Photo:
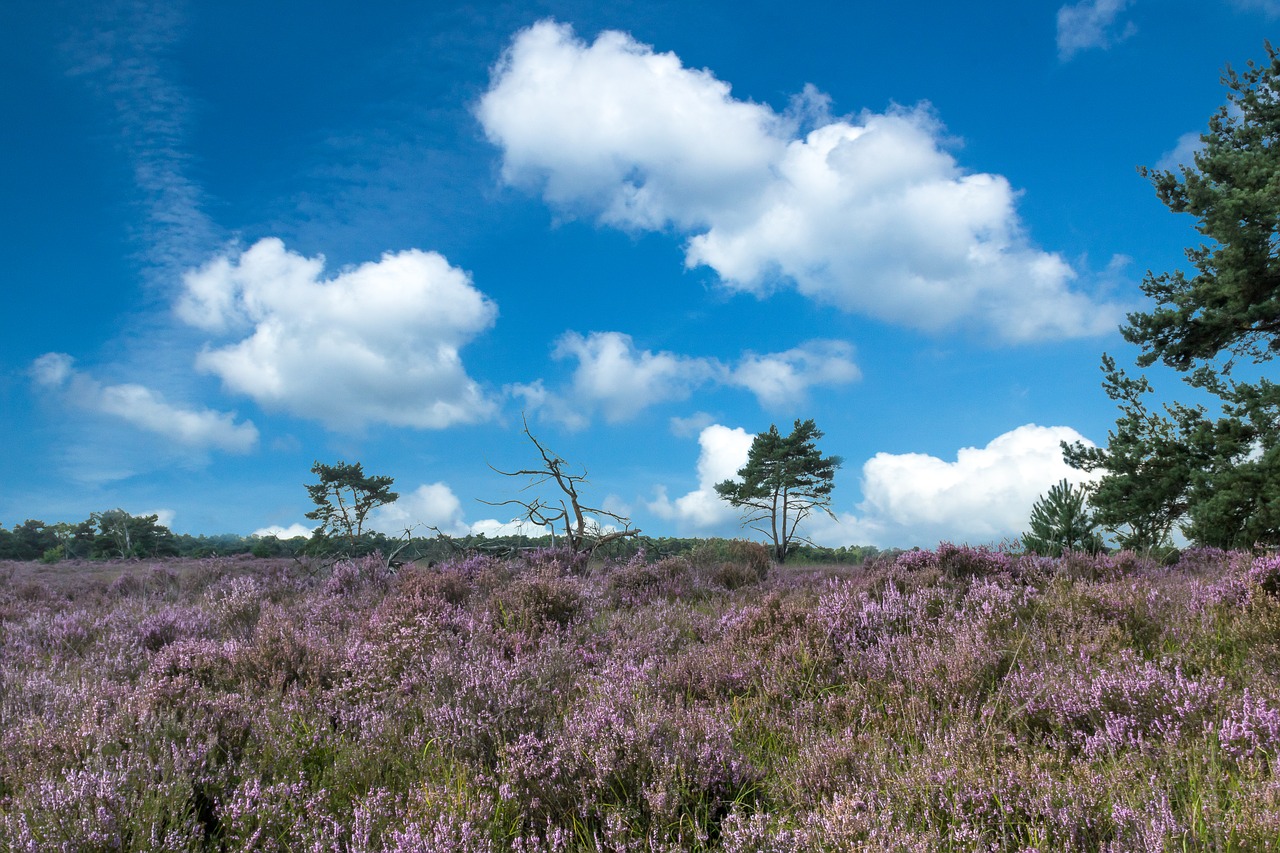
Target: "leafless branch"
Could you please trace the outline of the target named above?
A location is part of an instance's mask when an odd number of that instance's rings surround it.
[[[523,492],[553,482],[564,497],[550,502],[538,496],[531,500],[512,499],[496,502],[480,501],[490,506],[519,506],[523,511],[519,517],[539,527],[549,526],[554,530],[559,525],[563,526],[564,539],[574,551],[592,551],[609,542],[638,535],[641,531],[630,528],[630,519],[605,509],[584,505],[579,495],[579,486],[588,482],[586,468],[579,473],[569,470],[567,461],[541,443],[531,432],[526,419],[522,416],[524,427],[523,432],[534,445],[543,461],[543,467],[539,468],[505,471],[490,465],[491,469],[504,476],[532,478],[519,490]],[[595,518],[604,517],[622,525],[623,529],[606,532]]]

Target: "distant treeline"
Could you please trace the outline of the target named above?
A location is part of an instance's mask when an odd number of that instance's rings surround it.
[[[516,554],[525,550],[556,546],[554,537],[468,535],[459,537],[436,535],[406,540],[372,532],[359,537],[353,549],[349,543],[320,538],[260,536],[175,534],[159,522],[157,516],[133,516],[119,509],[93,514],[83,522],[49,524],[31,518],[8,529],[0,524],[0,560],[57,562],[66,559],[111,559],[224,556],[246,554],[261,558],[325,555],[339,552],[353,556],[378,552],[397,555],[399,561],[440,562],[469,553]],[[626,558],[643,549],[649,557],[687,556],[707,563],[731,559],[730,540],[715,538],[685,538],[640,536],[610,543],[597,551],[599,557]],[[857,564],[886,553],[872,546],[828,548],[803,544],[788,559],[788,563]]]

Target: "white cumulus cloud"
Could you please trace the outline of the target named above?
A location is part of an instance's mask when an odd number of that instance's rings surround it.
[[[197,358],[197,368],[220,377],[227,389],[247,395],[265,407],[284,410],[341,429],[357,429],[373,423],[431,429],[484,420],[494,414],[495,404],[465,371],[459,349],[495,323],[497,307],[471,283],[470,277],[437,253],[407,250],[324,277],[324,258],[307,258],[287,250],[279,239],[263,239],[237,257],[220,256],[184,276],[185,290],[175,309],[184,322],[220,336],[235,336],[236,342],[206,346]]]
[[[1071,288],[1076,274],[1065,260],[1031,245],[1015,209],[1016,193],[1002,175],[966,173],[945,149],[942,128],[927,108],[896,109],[847,121],[825,118],[823,96],[807,89],[801,107],[781,115],[765,105],[734,99],[728,85],[704,70],[687,69],[672,53],[657,53],[620,32],[605,32],[589,45],[565,25],[544,21],[518,33],[499,63],[476,111],[489,139],[501,149],[504,181],[541,194],[552,206],[626,229],[674,230],[688,235],[686,264],[711,267],[727,287],[762,295],[788,282],[813,299],[903,325],[930,330],[961,324],[986,326],[1010,342],[1087,335],[1114,330],[1122,311]],[[820,125],[804,135],[801,126]]]
[[[62,353],[48,353],[33,361],[29,372],[36,384],[46,389],[61,392],[71,404],[87,410],[107,414],[187,448],[199,450],[215,448],[234,453],[246,453],[257,447],[259,432],[251,421],[237,422],[235,413],[221,412],[206,408],[188,408],[168,402],[158,392],[136,383],[104,385],[74,367],[73,357]]]
[[[763,407],[774,409],[803,401],[811,387],[845,384],[861,379],[861,372],[853,360],[853,347],[843,341],[815,340],[783,352],[767,354],[745,353],[736,364],[725,364],[721,360],[638,348],[629,334],[612,332],[566,333],[558,339],[552,353],[557,360],[573,359],[577,363],[568,387],[550,391],[542,381],[512,387],[511,392],[523,398],[528,407],[573,429],[585,427],[596,411],[613,423],[629,420],[647,408],[660,403],[687,399],[698,388],[717,385],[744,388],[754,394]]]
[[[718,362],[710,359],[689,357],[663,351],[638,350],[629,335],[617,332],[594,332],[585,337],[575,332],[567,332],[559,339],[553,351],[554,359],[577,359],[570,393],[574,400],[588,402],[601,410],[608,421],[617,422],[629,419],[645,408],[660,402],[686,399],[696,387],[714,379],[723,371]]]
[[[647,507],[656,515],[674,523],[681,534],[691,534],[722,530],[740,518],[737,510],[718,496],[714,488],[717,483],[736,478],[737,471],[745,465],[754,437],[741,428],[731,428],[716,423],[703,429],[699,436],[700,455],[697,462],[698,488],[672,501],[668,496],[664,487],[659,487],[656,497]]]
[[[285,540],[297,537],[310,538],[314,529],[300,523],[295,523],[285,527],[278,525],[272,525],[254,530],[252,535],[259,537],[274,537],[281,540]]]
[[[1106,49],[1132,36],[1137,30],[1132,22],[1119,23],[1119,14],[1131,5],[1131,0],[1082,0],[1074,4],[1060,7],[1057,13],[1057,46],[1060,59],[1067,61],[1080,51],[1095,48]]]
[[[414,535],[427,536],[431,533],[424,528],[434,527],[444,534],[454,536],[466,535],[470,530],[464,520],[461,502],[448,485],[442,482],[419,485],[413,492],[401,496],[396,502],[379,507],[370,514],[369,527],[391,536],[402,535],[406,529],[414,529]]]
[[[1091,476],[1067,466],[1062,457],[1061,442],[1088,441],[1075,430],[1064,426],[1044,427],[1029,423],[996,437],[984,447],[961,448],[953,461],[918,453],[895,454],[879,453],[862,465],[862,501],[856,514],[841,515],[839,527],[826,522],[818,539],[849,544],[932,547],[940,541],[988,543],[1025,531],[1032,506],[1041,495],[1063,478],[1078,484]]]
[[[757,396],[763,406],[774,409],[803,401],[809,388],[820,385],[828,386],[855,382],[861,378],[861,372],[853,360],[853,349],[849,344],[839,341],[813,341],[784,352],[760,355],[748,352],[732,370],[729,383],[748,389]]]

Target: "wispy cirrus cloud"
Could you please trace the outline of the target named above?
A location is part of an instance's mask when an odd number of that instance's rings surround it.
[[[1060,7],[1057,13],[1057,45],[1059,57],[1064,63],[1082,51],[1090,49],[1106,49],[1132,36],[1136,31],[1136,26],[1131,22],[1120,21],[1120,16],[1131,4],[1133,0],[1083,0],[1074,4]]]
[[[130,165],[143,216],[134,236],[153,285],[160,287],[177,280],[178,273],[195,264],[222,241],[224,235],[205,212],[206,192],[191,177],[187,141],[194,111],[191,95],[177,83],[170,67],[170,57],[181,40],[185,26],[183,4],[143,0],[116,0],[97,6],[95,16],[64,45],[71,67],[67,73],[84,81],[113,110],[116,144]]]
[[[713,269],[727,288],[763,296],[779,286],[793,286],[812,299],[889,322],[934,331],[962,324],[982,328],[1011,343],[1113,332],[1122,314],[1119,306],[1094,299],[1076,287],[1077,272],[1059,255],[1033,246],[1016,211],[1016,192],[1002,175],[966,172],[948,151],[944,130],[927,105],[837,120],[827,117],[825,98],[810,89],[787,113],[733,97],[729,85],[705,70],[687,69],[673,53],[659,53],[621,32],[605,32],[589,45],[565,25],[546,20],[518,33],[495,68],[476,112],[488,138],[501,150],[503,181],[538,194],[558,210],[625,230],[669,230],[687,237],[685,264]]]
[[[1232,0],[1232,4],[1244,10],[1256,10],[1261,12],[1269,18],[1275,18],[1280,17],[1280,0]]]
[[[73,406],[113,417],[184,448],[196,451],[217,449],[233,453],[246,453],[258,446],[258,430],[251,421],[237,421],[235,413],[219,412],[208,408],[183,406],[168,402],[161,394],[145,386],[131,383],[105,385],[75,368],[72,357],[63,353],[46,353],[33,362],[28,373],[38,387],[49,392],[59,393]]]

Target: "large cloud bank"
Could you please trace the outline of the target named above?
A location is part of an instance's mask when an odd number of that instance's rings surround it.
[[[674,230],[688,235],[686,264],[712,268],[728,287],[761,295],[787,281],[811,298],[887,321],[932,331],[956,324],[987,327],[1009,342],[1088,335],[1113,331],[1121,311],[1072,289],[1075,272],[1059,255],[1038,250],[1029,242],[1015,209],[1016,194],[1002,175],[966,173],[943,147],[943,130],[926,107],[836,120],[826,116],[824,98],[809,90],[787,114],[732,97],[729,86],[707,71],[685,68],[673,53],[657,53],[620,32],[605,32],[588,45],[567,26],[545,20],[519,33],[496,67],[476,112],[489,139],[501,149],[503,180],[541,195],[556,208],[625,229]]]
[[[862,465],[862,501],[853,512],[839,513],[837,521],[816,513],[800,532],[825,546],[869,544],[881,547],[932,547],[941,541],[988,543],[1019,535],[1026,527],[1032,506],[1053,485],[1064,478],[1075,484],[1088,476],[1067,466],[1062,458],[1061,442],[1088,441],[1070,427],[1027,424],[998,436],[983,447],[960,448],[953,461],[921,453],[878,453]],[[673,501],[662,487],[648,508],[658,516],[675,523],[681,534],[734,535],[739,514],[715,493],[714,484],[733,477],[745,463],[754,436],[716,423],[703,429],[699,437],[698,487]],[[834,508],[840,507],[838,491]]]
[[[960,448],[953,461],[918,453],[897,454],[879,453],[862,465],[863,498],[857,513],[840,518],[845,531],[837,535],[848,542],[862,541],[883,546],[931,546],[942,540],[980,544],[1018,535],[1025,530],[1033,504],[1053,485],[1064,478],[1075,484],[1089,477],[1063,462],[1061,442],[1089,441],[1070,427],[1027,424],[998,436],[983,447]]]
[[[495,322],[496,306],[471,283],[469,276],[436,253],[408,249],[324,278],[324,258],[307,258],[287,250],[279,239],[263,239],[237,257],[221,256],[185,276],[185,290],[175,310],[190,325],[236,341],[207,347],[197,357],[197,368],[218,376],[229,390],[247,395],[265,407],[317,420],[337,429],[357,429],[373,423],[432,429],[487,419],[496,405],[465,372],[459,349]]]

